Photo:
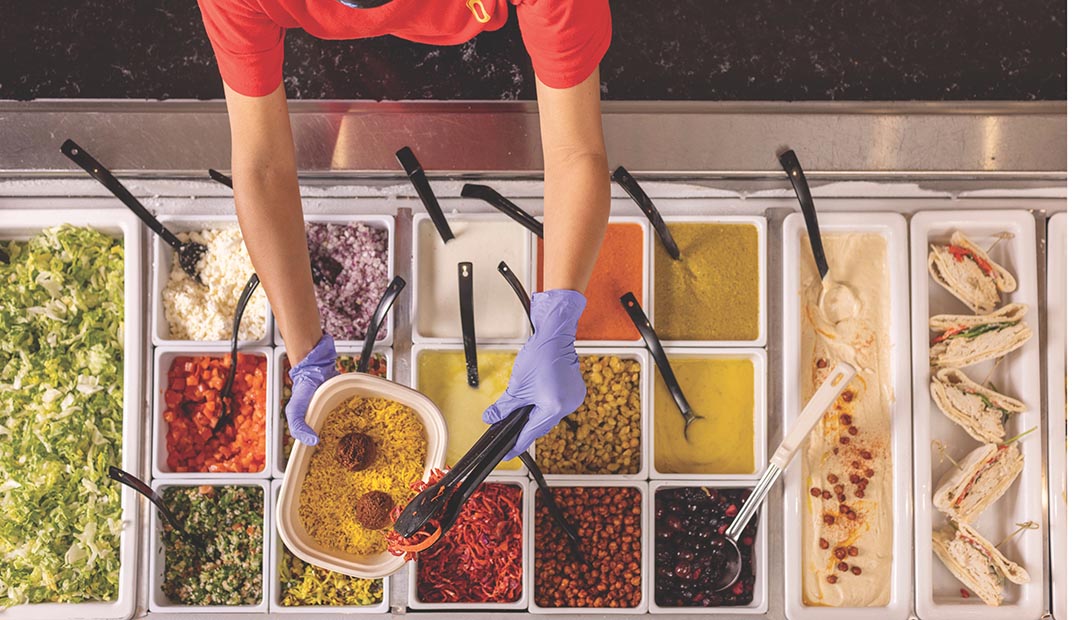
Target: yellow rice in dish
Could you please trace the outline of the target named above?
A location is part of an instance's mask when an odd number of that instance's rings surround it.
[[[386,549],[385,530],[371,530],[360,525],[356,518],[356,503],[363,494],[370,491],[382,491],[389,494],[397,505],[404,505],[416,494],[409,485],[423,476],[427,449],[426,433],[422,422],[412,409],[397,402],[384,399],[356,397],[341,404],[329,414],[319,433],[320,440],[300,489],[299,516],[305,528],[319,545],[348,553],[363,555],[378,553]],[[356,432],[368,434],[377,444],[377,453],[373,464],[362,471],[352,472],[341,465],[335,456],[341,437]]]

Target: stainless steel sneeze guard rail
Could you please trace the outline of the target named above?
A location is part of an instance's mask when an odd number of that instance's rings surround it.
[[[622,164],[634,172],[665,178],[699,178],[723,176],[778,177],[777,151],[794,146],[810,172],[839,176],[998,177],[1060,179],[1066,168],[1066,102],[992,103],[908,102],[886,103],[856,102],[781,103],[609,102],[603,105],[603,119],[611,167]],[[410,144],[431,176],[541,176],[542,164],[537,108],[534,102],[369,102],[297,101],[290,104],[299,171],[305,176],[397,177],[401,174],[393,153],[401,146]],[[0,103],[0,176],[78,175],[57,150],[67,136],[85,145],[112,168],[125,174],[204,178],[206,168],[230,168],[229,124],[223,102],[40,101]]]

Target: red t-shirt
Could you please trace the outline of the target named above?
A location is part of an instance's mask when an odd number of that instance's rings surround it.
[[[611,40],[611,20],[608,0],[395,0],[374,9],[352,9],[335,0],[198,0],[223,80],[234,90],[247,96],[263,96],[272,92],[282,81],[283,41],[286,28],[301,28],[317,38],[343,40],[392,35],[415,42],[437,45],[455,45],[467,41],[483,31],[497,30],[505,24],[510,4],[517,5],[520,28],[536,74],[543,84],[553,88],[569,88],[585,80],[598,65]]]

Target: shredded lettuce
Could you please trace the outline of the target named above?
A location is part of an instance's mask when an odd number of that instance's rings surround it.
[[[122,523],[119,488],[107,478],[108,465],[122,462],[124,267],[122,243],[92,229],[65,225],[45,230],[28,241],[0,243],[10,257],[10,264],[0,263],[0,608],[26,603],[116,600],[120,572],[119,539]]]

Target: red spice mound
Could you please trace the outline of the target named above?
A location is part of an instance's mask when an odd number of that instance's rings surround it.
[[[585,291],[587,304],[579,322],[577,336],[578,340],[638,340],[639,335],[632,322],[620,304],[620,296],[632,291],[640,302],[645,302],[643,294],[643,228],[636,224],[628,223],[612,223],[607,228],[594,270]],[[538,253],[538,290],[545,290],[543,273],[544,243],[539,238]]]
[[[370,491],[361,496],[356,505],[356,519],[364,528],[376,530],[383,529],[392,523],[391,514],[395,506],[392,497],[387,493],[380,491]]]
[[[354,472],[362,471],[372,465],[377,455],[377,446],[373,439],[365,433],[356,432],[347,434],[340,439],[337,446],[336,455],[338,461],[344,468]],[[388,515],[386,511],[386,519]]]
[[[183,356],[175,358],[168,372],[163,418],[168,425],[166,440],[168,467],[175,472],[258,472],[265,468],[266,386],[266,358],[260,355],[240,354],[233,389],[233,399],[229,405],[231,419],[214,435],[213,430],[224,410],[220,393],[228,374],[231,357]]]

